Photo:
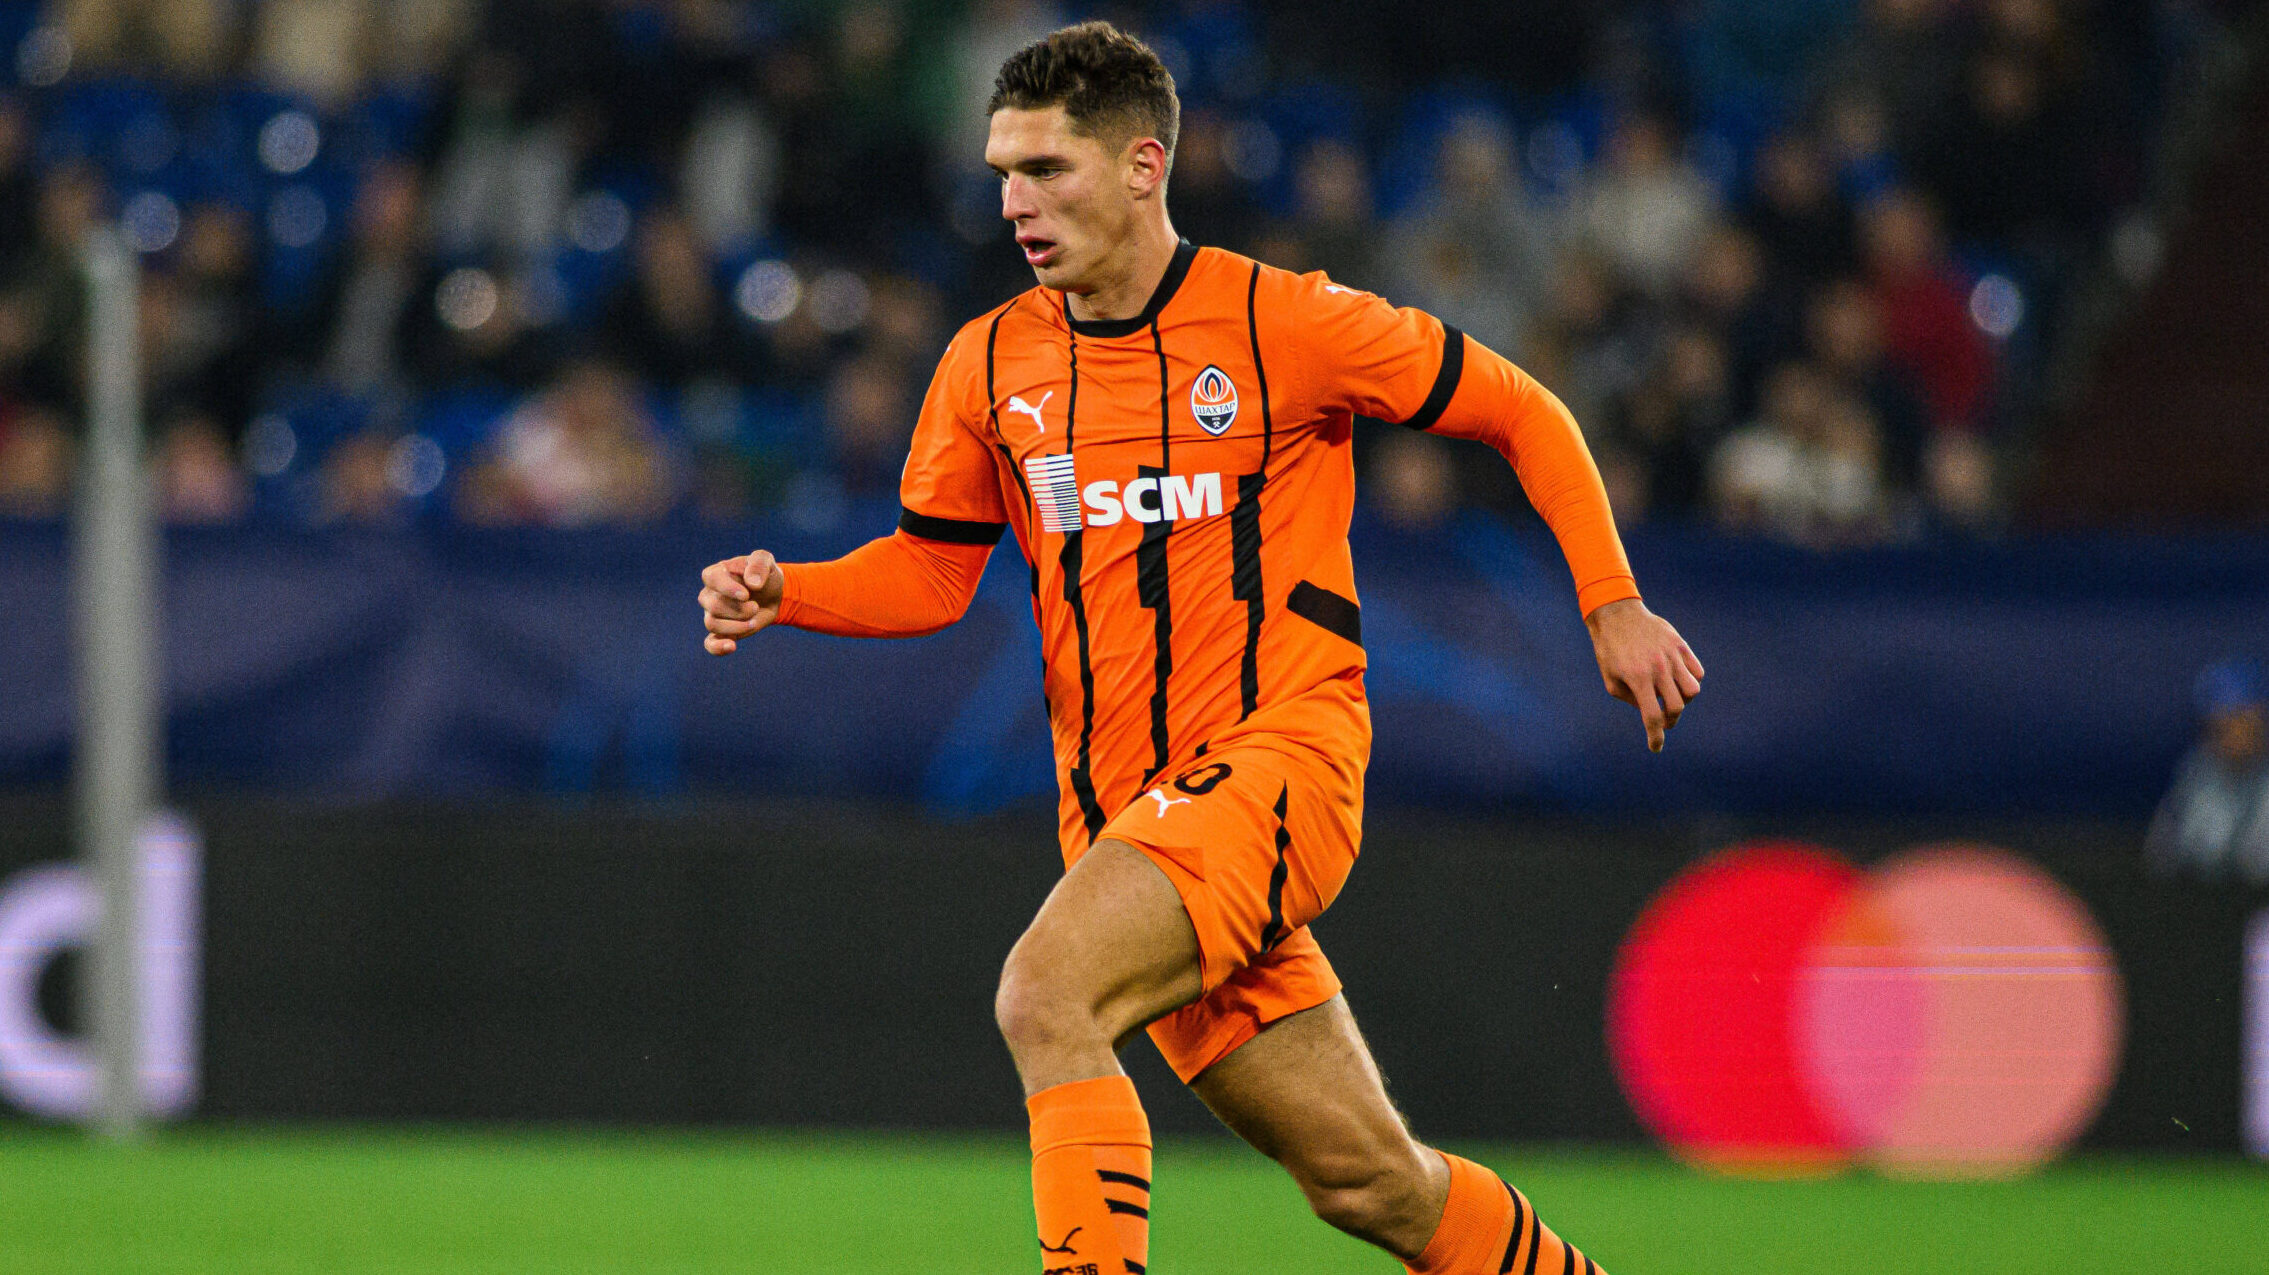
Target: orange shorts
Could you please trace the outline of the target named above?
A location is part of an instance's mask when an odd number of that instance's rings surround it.
[[[1337,897],[1359,851],[1362,796],[1360,763],[1350,758],[1336,762],[1302,745],[1256,737],[1210,752],[1136,797],[1099,835],[1130,843],[1166,872],[1193,923],[1200,949],[1202,993],[1198,1000],[1152,1024],[1147,1031],[1177,1075],[1186,1083],[1279,1019],[1324,1003],[1340,992],[1341,984],[1307,926]]]

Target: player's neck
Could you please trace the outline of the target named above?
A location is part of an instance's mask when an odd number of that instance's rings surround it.
[[[1070,316],[1081,322],[1124,320],[1141,315],[1169,269],[1181,241],[1162,212],[1158,217],[1141,220],[1120,253],[1099,272],[1097,286],[1087,292],[1067,292]]]

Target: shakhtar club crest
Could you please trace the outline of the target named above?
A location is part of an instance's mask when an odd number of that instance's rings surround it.
[[[1239,403],[1237,390],[1232,380],[1216,366],[1208,365],[1195,379],[1191,393],[1191,410],[1195,419],[1208,434],[1218,437],[1230,428],[1236,417]]]

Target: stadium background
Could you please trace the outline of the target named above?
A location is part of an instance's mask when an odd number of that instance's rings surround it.
[[[2269,163],[2269,77],[2259,5],[2203,0],[1744,0],[1476,5],[737,3],[726,0],[61,0],[0,9],[0,707],[0,898],[75,851],[71,496],[88,403],[83,241],[114,222],[141,262],[142,407],[162,510],[166,792],[201,863],[183,1119],[137,1147],[90,1145],[13,1087],[0,1120],[0,1264],[11,1270],[998,1270],[1028,1260],[1015,1084],[987,1013],[997,962],[1052,878],[1048,769],[1020,578],[1000,557],[967,622],[930,640],[868,645],[783,633],[729,662],[700,656],[688,586],[699,565],[758,544],[818,557],[885,530],[913,406],[949,330],[1027,284],[976,156],[992,67],[1063,19],[1109,15],[1161,48],[1186,103],[1170,208],[1183,234],[1422,304],[1516,358],[1570,401],[1603,464],[1642,584],[1709,662],[1710,690],[1657,759],[1596,683],[1555,551],[1494,455],[1365,426],[1357,555],[1379,728],[1365,861],[1321,931],[1419,1130],[1486,1150],[1613,1270],[2081,1270],[2174,1259],[2207,1271],[2262,1269],[2269,1179],[2247,1155],[2246,927],[2269,906],[2269,864],[2150,864],[2145,827],[2224,686],[2200,671],[2269,656]],[[1608,1032],[1619,959],[1651,899],[1729,845],[1793,837],[1878,865],[1919,844],[1990,843],[2047,872],[2100,926],[2122,994],[2120,1047],[2069,1159],[2008,1182],[1911,1182],[1866,1164],[1792,1182],[1723,1177],[1668,1156]],[[1158,1259],[1170,1270],[1386,1268],[1318,1225],[1137,1046],[1129,1058],[1162,1131]],[[75,950],[0,951],[0,973],[52,1036],[81,1027]]]

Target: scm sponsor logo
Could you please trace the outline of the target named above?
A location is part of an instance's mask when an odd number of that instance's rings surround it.
[[[1139,478],[1123,484],[1104,479],[1085,485],[1081,494],[1086,513],[1085,524],[1090,527],[1111,526],[1127,517],[1144,524],[1192,517],[1219,516],[1223,511],[1222,476],[1219,472]]]

